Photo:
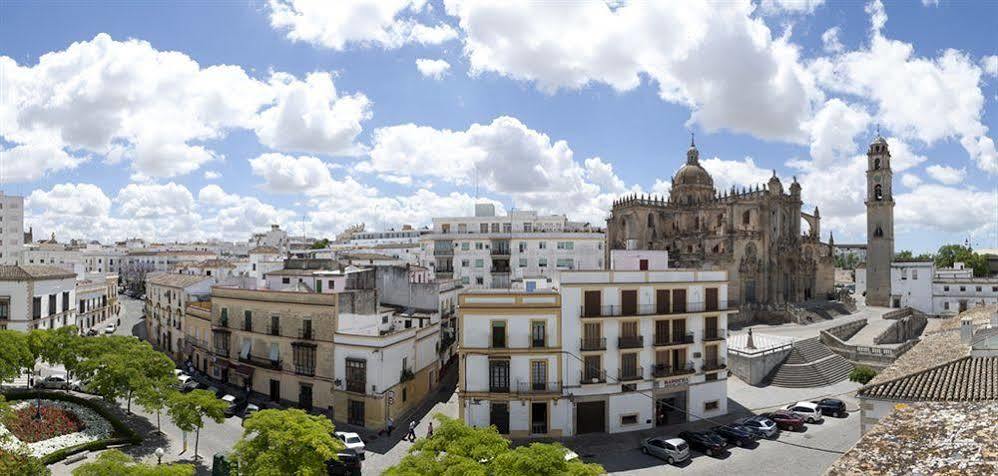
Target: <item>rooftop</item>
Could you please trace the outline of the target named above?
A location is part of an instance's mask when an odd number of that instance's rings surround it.
[[[253,248],[248,251],[249,254],[279,254],[279,250],[277,248],[270,246],[258,246]]]
[[[867,433],[826,471],[828,476],[851,475],[905,475],[916,474],[989,475],[998,474],[998,402],[920,402],[912,404],[899,404],[893,412]]]
[[[0,281],[23,281],[36,280],[55,279],[76,278],[76,273],[56,266],[38,265],[0,265]]]
[[[858,392],[857,396],[885,400],[914,401],[969,401],[998,400],[998,357],[967,357],[939,365],[925,370],[873,385],[867,385]]]
[[[170,273],[160,273],[149,276],[146,280],[149,284],[181,288],[189,286],[208,280],[214,279],[207,276]]]

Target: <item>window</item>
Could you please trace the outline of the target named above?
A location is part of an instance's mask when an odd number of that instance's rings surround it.
[[[950,304],[947,300],[947,302],[944,302],[943,305],[945,310],[949,310],[950,308]]]
[[[528,266],[528,262],[527,258],[520,258],[519,261],[519,267],[523,268]]]
[[[48,315],[52,315],[56,313],[56,294],[51,294],[53,295],[49,295],[48,304]]]
[[[485,223],[481,223],[483,224],[480,224],[480,232],[483,233],[488,233],[489,231],[489,224]]]
[[[568,270],[574,269],[574,260],[570,258],[565,259],[557,259],[556,264],[558,268],[563,269],[570,269]]]
[[[283,277],[282,280],[282,284],[290,284],[290,278],[288,277]]]
[[[500,229],[500,227],[499,223],[492,223],[491,226],[491,232],[494,233],[499,233]]]
[[[530,223],[524,223],[523,226],[523,231],[527,233],[532,232],[532,224]]]
[[[0,303],[0,320],[9,320],[9,312],[10,302],[7,300],[2,300]]]
[[[907,280],[907,269],[902,269],[902,274],[901,279],[903,280]]]
[[[465,285],[469,285],[470,283],[470,278],[466,276],[465,276],[461,278],[461,283]]]
[[[976,286],[976,292],[982,292],[982,287],[980,286]]]
[[[531,347],[546,347],[546,323],[543,321],[535,321],[531,323]]]
[[[709,401],[704,403],[704,411],[710,411],[717,410],[719,407],[719,402],[716,400],[712,401]]]
[[[484,260],[482,259],[476,259],[475,262],[475,267],[478,268],[483,268],[484,266]]]
[[[67,290],[62,293],[62,312],[65,312],[69,310],[70,298],[70,294]],[[978,291],[980,291],[980,287],[978,287]]]
[[[221,326],[223,327],[227,327],[228,325],[228,309],[223,307],[220,312],[220,318]]]
[[[462,259],[461,262],[462,267],[469,267],[470,265],[470,260],[466,259]]]
[[[743,213],[742,217],[742,221],[743,225],[748,225],[750,224],[751,216],[751,212],[747,210]]]
[[[964,286],[960,286],[959,290],[961,291],[959,292],[964,292],[966,291],[966,287]]]
[[[534,390],[545,390],[547,385],[547,360],[535,360],[530,363],[531,372],[530,377],[531,385]]]
[[[280,335],[280,317],[276,315],[272,315],[271,317],[270,330],[271,335]]]
[[[638,423],[638,414],[632,414],[628,415],[621,415],[621,425],[634,425]]]
[[[712,372],[714,373],[709,373],[705,375],[705,380],[708,381],[716,381],[718,378],[718,373],[716,372]]]
[[[883,199],[883,192],[881,183],[874,186],[874,199],[878,201],[884,200]]]
[[[346,359],[346,387],[347,391],[359,393],[366,393],[366,360],[350,359]]]
[[[951,289],[950,288],[949,286],[944,286],[944,291],[947,292]]]
[[[467,233],[467,224],[461,223],[462,224],[458,224],[458,232],[461,233]]]
[[[483,285],[484,283],[484,278],[482,277],[476,277],[476,284],[479,285]]]
[[[475,245],[475,249],[478,250],[483,250],[484,248],[484,243],[482,242],[476,242]]]
[[[875,158],[874,161],[874,170],[879,170],[881,166],[881,162],[880,158]]]
[[[316,357],[316,347],[312,345],[293,345],[293,355],[295,370],[296,373],[302,375],[315,375]],[[349,365],[347,369],[349,375]],[[363,389],[364,385],[359,386]],[[272,360],[273,358],[273,349],[272,351]]]
[[[918,277],[917,269],[913,269],[912,272],[912,280],[916,280],[918,279],[917,275]]]
[[[538,267],[543,268],[547,267],[547,259],[545,258],[539,258],[538,261]]]
[[[462,242],[461,245],[461,250],[464,251],[468,251],[470,248],[470,243],[468,242]]]
[[[520,242],[518,242],[518,251],[522,253],[526,251],[527,247],[527,243],[522,241]]]
[[[541,241],[538,243],[539,249],[546,249],[547,247],[547,242],[543,241]]]
[[[505,321],[492,321],[491,326],[491,347],[496,348],[506,348],[506,325]]]
[[[243,330],[252,331],[252,312],[249,310],[244,310],[244,321]]]
[[[490,392],[499,393],[505,393],[509,391],[509,360],[503,359],[490,359],[489,364],[489,388]]]
[[[573,250],[574,248],[574,242],[568,241],[566,242],[557,242],[557,249],[562,250]]]

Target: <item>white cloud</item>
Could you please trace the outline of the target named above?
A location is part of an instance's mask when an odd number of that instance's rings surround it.
[[[388,49],[397,48],[409,43],[430,44],[439,44],[457,37],[457,32],[450,26],[442,22],[435,25],[428,25],[417,21],[414,17],[427,7],[425,0],[340,0],[334,1],[312,0],[271,0],[269,4],[271,9],[270,21],[273,28],[286,31],[287,37],[293,41],[303,41],[318,46],[339,50],[344,49],[348,43],[379,46]]]
[[[965,178],[967,173],[966,168],[959,169],[952,167],[935,164],[926,167],[926,172],[935,180],[946,185],[955,185],[962,182]]]
[[[821,36],[823,48],[826,52],[833,53],[841,52],[844,48],[843,44],[840,42],[839,38],[840,28],[836,26],[828,29]]]
[[[991,77],[998,77],[998,55],[991,55],[982,57],[980,62],[985,74]]]
[[[467,194],[454,192],[444,195],[440,195],[425,189],[420,189],[411,195],[392,197],[344,197],[339,207],[316,207],[309,215],[310,227],[319,232],[331,235],[350,225],[358,223],[366,223],[370,229],[384,229],[409,224],[415,226],[430,225],[432,217],[451,216],[468,216],[473,212],[475,203],[494,203],[498,213],[505,213],[505,208],[500,202],[486,198],[477,198]]]
[[[363,94],[338,95],[328,73],[312,73],[303,82],[286,73],[272,73],[268,82],[250,78],[240,66],[222,65],[203,67],[183,53],[156,50],[147,42],[136,40],[116,41],[102,32],[89,41],[74,43],[64,50],[43,54],[34,66],[20,66],[10,57],[0,57],[4,78],[0,85],[0,123],[4,124],[0,137],[14,146],[2,153],[13,158],[26,158],[44,166],[13,168],[10,177],[31,181],[44,173],[73,167],[85,160],[78,156],[87,152],[103,155],[108,165],[128,161],[138,178],[171,177],[187,174],[221,157],[205,144],[224,137],[230,129],[255,129],[264,145],[283,150],[306,150],[335,154],[359,150],[352,142],[360,131],[360,122],[370,117],[369,103]]]
[[[120,190],[114,200],[117,205],[122,216],[133,218],[151,218],[178,217],[193,214],[195,205],[194,198],[188,189],[182,185],[172,182],[165,184],[130,184]]]
[[[413,181],[410,176],[402,176],[390,174],[381,174],[377,177],[387,182],[393,183],[401,185],[411,185]]]
[[[221,178],[221,174],[217,172],[213,171],[205,171],[202,177],[206,180],[215,180]]]
[[[980,233],[986,231],[991,224],[994,198],[990,192],[983,192],[965,188],[959,188],[930,184],[925,184],[905,194],[895,196],[896,206],[895,216],[899,226],[934,231],[957,233]]]
[[[335,180],[326,164],[316,157],[306,156],[295,157],[276,153],[268,153],[249,160],[253,174],[265,178],[264,188],[274,193],[302,193],[312,196],[337,197],[350,196],[365,197],[377,194],[377,190],[359,183],[350,176],[341,181]]]
[[[65,183],[55,185],[50,191],[34,190],[26,199],[25,208],[39,214],[70,215],[82,217],[98,217],[105,216],[109,213],[111,206],[111,200],[105,195],[100,187],[92,184],[84,184]]]
[[[432,78],[439,81],[449,71],[450,65],[447,61],[440,59],[433,59],[419,58],[415,60],[417,68],[423,76]]]
[[[998,157],[993,140],[987,136],[988,129],[982,122],[984,96],[980,88],[982,69],[965,54],[951,49],[943,51],[937,58],[916,57],[911,44],[886,38],[881,33],[887,17],[882,4],[877,0],[866,7],[871,16],[872,30],[869,48],[845,53],[832,58],[822,58],[813,62],[810,68],[822,85],[834,91],[857,96],[875,102],[878,108],[876,115],[890,130],[905,139],[917,139],[929,145],[941,139],[959,138],[961,144],[981,169],[993,173],[998,173]]]
[[[271,78],[270,83],[277,97],[274,106],[260,113],[256,130],[262,144],[278,150],[320,153],[332,155],[356,155],[363,149],[354,142],[362,129],[361,122],[371,118],[371,103],[365,95],[359,93],[352,95],[338,95],[330,73],[309,73],[304,81],[298,81],[294,76],[283,73],[275,73]]]
[[[912,173],[906,173],[901,176],[901,182],[906,188],[913,189],[919,186],[923,182],[921,178],[916,175]]]
[[[741,161],[723,160],[715,157],[701,161],[702,166],[710,173],[714,181],[715,190],[722,191],[730,190],[733,185],[738,188],[766,183],[772,175],[772,171],[758,167],[752,157],[746,157]]]
[[[929,6],[938,6],[939,4],[939,0],[921,0],[921,2],[924,6],[928,7]]]
[[[59,148],[46,143],[17,145],[9,149],[0,145],[0,183],[23,182],[31,182],[39,179],[50,173],[72,169],[87,161],[90,157],[76,157]],[[0,69],[2,69],[2,58],[0,58]]]
[[[760,7],[763,13],[770,14],[780,13],[803,14],[812,14],[816,8],[824,3],[824,0],[761,0]]]
[[[447,13],[458,18],[464,34],[464,50],[473,74],[494,73],[534,83],[548,93],[563,88],[578,89],[593,83],[604,83],[622,92],[639,86],[643,74],[657,82],[662,99],[692,108],[691,121],[709,130],[725,129],[752,134],[762,138],[803,141],[799,125],[810,115],[812,103],[823,99],[804,68],[798,63],[799,49],[784,36],[775,39],[763,20],[752,16],[753,6],[749,0],[714,4],[682,2],[641,2],[608,4],[604,2],[488,2],[446,0]]]
[[[206,214],[208,218],[202,221],[200,228],[210,235],[242,240],[253,231],[268,227],[272,224],[286,224],[294,220],[298,214],[290,210],[280,209],[270,204],[265,203],[256,198],[226,193],[219,185],[211,184],[201,189],[198,194],[198,201],[201,206],[211,213]]]
[[[505,116],[494,119],[490,124],[473,124],[465,131],[442,130],[410,124],[375,129],[369,161],[358,164],[357,171],[420,178],[435,178],[460,186],[470,185],[476,181],[483,190],[508,195],[516,207],[559,213],[569,212],[580,218],[595,221],[604,217],[614,196],[624,190],[624,184],[614,173],[611,165],[598,158],[590,158],[581,164],[574,159],[573,152],[565,141],[553,141],[545,134],[532,130],[515,118]],[[566,211],[566,203],[573,205]]]
[[[810,148],[810,154],[815,167],[825,167],[842,161],[856,152],[857,148],[854,138],[866,129],[871,118],[864,109],[858,106],[847,104],[836,97],[827,101],[811,120],[804,123],[804,128],[809,131],[811,137]]]

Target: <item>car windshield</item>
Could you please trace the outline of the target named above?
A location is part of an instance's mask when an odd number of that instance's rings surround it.
[[[685,443],[680,443],[677,447],[677,448],[679,451],[683,451],[687,449],[688,447],[689,446]]]
[[[346,440],[347,443],[352,443],[350,444],[358,443],[362,443],[362,440],[358,437],[348,437]]]

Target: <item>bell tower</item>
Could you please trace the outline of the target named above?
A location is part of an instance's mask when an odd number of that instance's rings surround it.
[[[878,133],[877,137],[871,144],[867,153],[868,167],[866,174],[868,191],[865,203],[867,208],[867,282],[866,305],[889,307],[891,296],[890,269],[894,253],[894,228],[893,209],[895,204],[892,191],[892,172],[890,164],[890,154],[886,140]]]

